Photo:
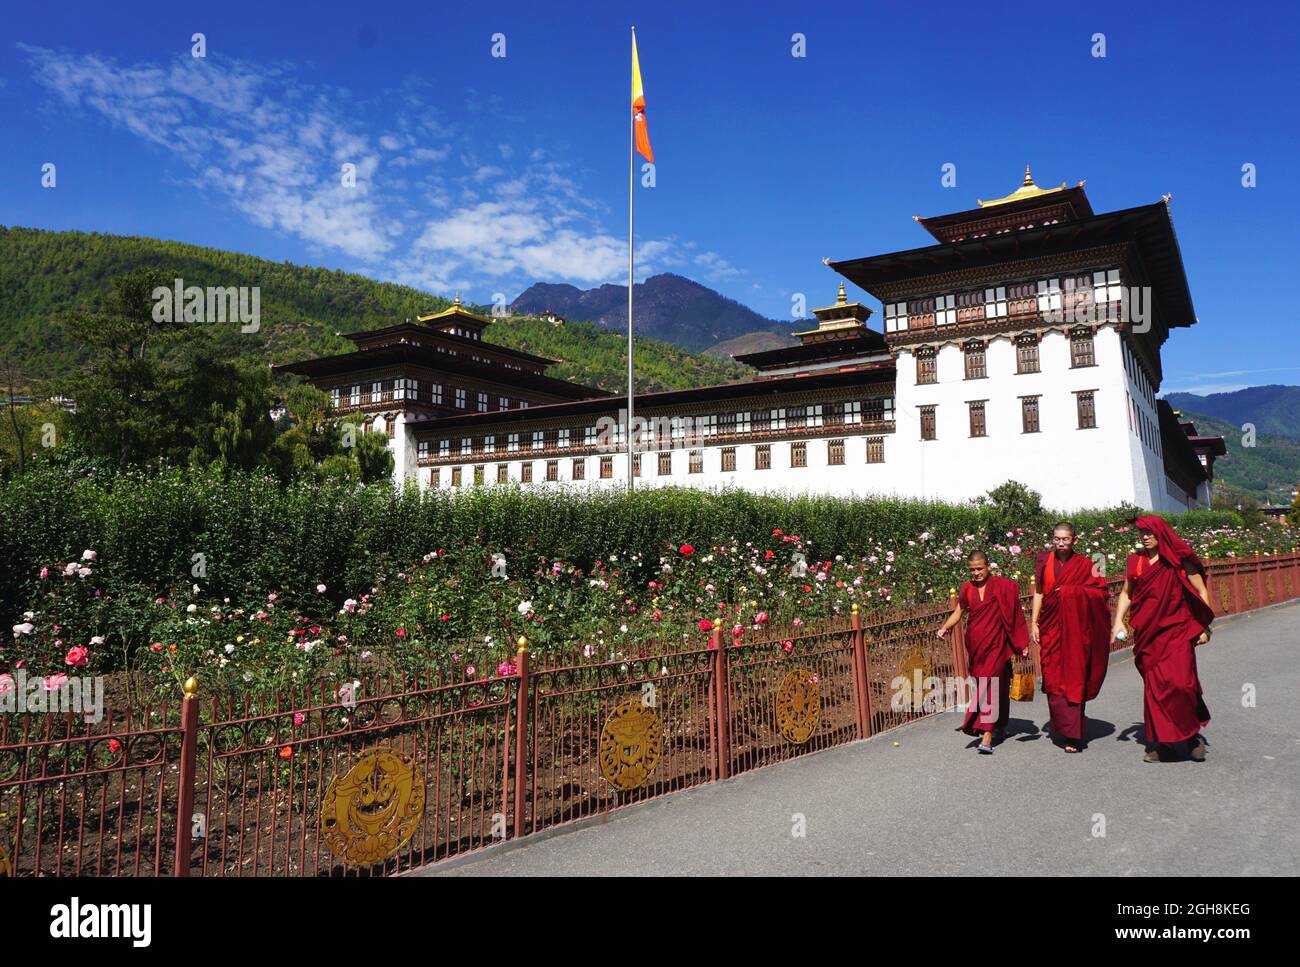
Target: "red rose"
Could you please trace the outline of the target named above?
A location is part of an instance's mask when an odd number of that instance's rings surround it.
[[[708,618],[700,620],[699,627],[702,632],[709,633],[713,628],[713,623]]]
[[[694,552],[694,548],[692,544],[687,543],[680,546],[679,551],[684,557],[690,557]]]

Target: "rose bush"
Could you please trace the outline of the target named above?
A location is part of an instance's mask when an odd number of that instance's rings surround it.
[[[28,677],[120,671],[149,694],[175,696],[178,684],[194,673],[209,693],[255,695],[312,687],[336,690],[387,672],[454,682],[514,674],[517,637],[526,635],[533,651],[551,660],[602,661],[646,657],[652,642],[706,643],[716,625],[734,642],[847,613],[854,603],[867,612],[903,605],[942,601],[965,579],[966,555],[976,547],[987,551],[993,571],[1027,583],[1038,552],[1049,548],[1051,524],[1013,528],[991,541],[971,532],[939,536],[927,529],[895,542],[882,537],[851,557],[776,526],[762,540],[706,545],[665,537],[653,559],[614,551],[585,565],[543,557],[521,562],[483,552],[453,554],[439,547],[400,569],[380,570],[370,584],[337,602],[325,581],[309,581],[302,591],[244,589],[239,595],[218,597],[198,581],[159,594],[108,595],[102,585],[116,564],[91,548],[67,561],[54,560],[38,568],[37,593],[0,639],[0,675],[26,668]],[[1182,533],[1204,558],[1281,552],[1291,532],[1275,527],[1197,526],[1193,514],[1178,521]],[[1138,545],[1128,522],[1111,521],[1081,532],[1077,548],[1107,573],[1121,573],[1127,554]]]

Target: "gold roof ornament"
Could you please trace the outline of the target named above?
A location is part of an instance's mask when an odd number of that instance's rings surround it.
[[[1034,183],[1030,167],[1027,163],[1022,185],[1015,191],[1004,197],[988,201],[977,199],[977,204],[982,208],[1033,198],[1043,195],[1062,191],[1067,187],[1065,181],[1057,188],[1046,189],[1039,187]]]
[[[836,302],[832,305],[811,310],[812,314],[819,320],[818,328],[792,333],[799,338],[839,330],[861,329],[872,312],[870,308],[858,302],[850,303],[847,299],[845,285],[842,280],[839,284]]]
[[[483,325],[491,324],[492,320],[479,315],[473,312],[462,303],[458,290],[456,290],[453,302],[448,308],[439,312],[417,315],[417,322],[427,323],[450,318],[456,318],[473,321]]]

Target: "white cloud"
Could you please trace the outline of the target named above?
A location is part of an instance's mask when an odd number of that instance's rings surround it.
[[[183,58],[167,66],[123,67],[94,55],[76,56],[24,45],[38,81],[58,95],[66,105],[90,110],[149,142],[167,149],[193,169],[195,185],[225,195],[236,209],[258,225],[295,235],[307,242],[371,261],[390,251],[402,230],[401,222],[385,214],[371,187],[380,162],[367,137],[338,116],[327,94],[305,91],[278,70],[238,63],[222,64],[209,60]],[[344,162],[356,165],[357,187],[343,187],[341,169]]]
[[[702,268],[709,279],[716,281],[723,281],[743,274],[743,270],[738,269],[716,253],[711,251],[707,251],[695,256],[693,262]]]
[[[425,98],[434,88],[417,77],[382,95],[381,112],[341,91],[301,81],[288,67],[270,67],[212,57],[200,61],[183,55],[171,63],[126,65],[92,54],[73,54],[20,44],[37,81],[69,108],[101,117],[189,167],[192,184],[220,198],[254,225],[295,236],[314,248],[337,251],[363,262],[365,273],[437,291],[518,289],[534,281],[566,281],[589,285],[626,278],[626,238],[605,229],[608,208],[574,180],[567,161],[539,148],[518,147],[500,140],[500,123],[494,119],[492,135],[477,140],[444,121]],[[671,237],[637,239],[637,277],[692,264],[715,282],[744,273],[713,251],[695,254],[695,243]],[[496,108],[501,98],[471,90],[466,97],[475,110]],[[342,165],[355,165],[356,187],[342,185]],[[479,161],[476,144],[496,162]],[[370,130],[381,115],[388,130]]]

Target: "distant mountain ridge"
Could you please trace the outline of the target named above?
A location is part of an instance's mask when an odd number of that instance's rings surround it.
[[[1215,488],[1219,490],[1229,489],[1248,494],[1263,505],[1289,505],[1300,477],[1300,440],[1260,430],[1249,447],[1245,445],[1249,438],[1240,429],[1241,424],[1224,420],[1188,409],[1181,409],[1183,419],[1194,423],[1199,434],[1223,436],[1228,454],[1215,462]]]
[[[1254,424],[1256,431],[1300,440],[1300,387],[1274,384],[1246,388],[1231,392],[1211,394],[1205,396],[1189,393],[1169,393],[1163,397],[1175,408],[1209,416],[1233,424],[1238,428],[1247,423]]]
[[[766,318],[746,306],[688,278],[664,272],[634,285],[634,327],[637,334],[669,342],[694,352],[702,352],[726,341],[761,332],[788,340],[791,324]],[[517,297],[510,307],[513,312],[534,315],[550,310],[568,319],[592,321],[605,328],[625,330],[627,322],[627,286],[607,284],[585,291],[569,284],[534,283]]]

